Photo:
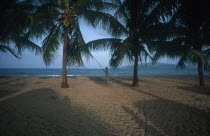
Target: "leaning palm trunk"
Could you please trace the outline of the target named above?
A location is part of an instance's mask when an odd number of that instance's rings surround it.
[[[67,75],[67,52],[68,38],[68,30],[67,27],[64,31],[64,39],[63,54],[63,63],[62,67],[63,65],[62,70],[62,81],[61,88],[68,88]]]
[[[138,54],[134,54],[136,55],[133,57],[135,57],[134,64],[134,69],[133,82],[133,87],[138,87],[139,86],[138,77]]]
[[[203,62],[202,61],[198,61],[198,70],[199,78],[200,86],[205,86],[204,76],[203,69]]]

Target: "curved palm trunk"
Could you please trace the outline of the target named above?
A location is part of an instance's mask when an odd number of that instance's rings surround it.
[[[199,78],[200,86],[205,86],[204,76],[203,71],[203,62],[202,61],[198,61],[198,70]]]
[[[63,54],[63,58],[62,73],[62,81],[61,88],[68,88],[69,86],[68,87],[67,76],[67,66],[66,68],[67,64],[67,51],[68,37],[68,30],[67,28],[64,32],[64,39]]]
[[[131,86],[135,87],[138,87],[139,86],[138,77],[138,55],[137,53],[134,57],[134,71],[133,75],[134,73],[133,78],[133,85]]]

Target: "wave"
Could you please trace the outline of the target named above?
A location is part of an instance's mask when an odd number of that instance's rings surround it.
[[[57,77],[62,75],[49,75],[47,76]]]

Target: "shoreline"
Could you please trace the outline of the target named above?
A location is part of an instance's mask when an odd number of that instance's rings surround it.
[[[151,76],[198,76],[198,74],[196,73],[194,74],[143,74],[141,75],[142,74],[137,75],[140,77],[144,76],[142,77]],[[40,75],[36,76],[38,75],[0,75],[0,77],[62,77],[62,75],[49,75],[47,76],[43,75],[44,76]],[[106,75],[104,75],[67,75],[67,77],[92,77],[96,76],[99,77],[97,76],[102,77]],[[134,76],[132,75],[109,75],[110,77],[114,77],[119,76],[117,77],[124,76]],[[210,76],[210,75],[204,75],[208,77]]]
[[[60,77],[62,74],[62,69],[48,69],[50,70],[44,69],[18,69],[10,70],[1,70],[0,68],[0,76],[32,76],[51,77]],[[185,69],[181,70],[177,69],[142,69],[144,70],[139,69],[138,74],[139,72],[139,76],[156,75],[181,75],[185,74],[190,75],[196,75],[198,74],[197,70],[191,70]],[[92,76],[104,76],[105,74],[103,70],[101,69],[73,69],[67,71],[67,74],[69,77],[74,76],[83,76],[87,77]],[[111,76],[129,76],[133,75],[133,69],[118,69],[114,70],[109,70],[109,73],[107,73]],[[209,73],[208,72],[204,72],[205,75],[209,75]]]

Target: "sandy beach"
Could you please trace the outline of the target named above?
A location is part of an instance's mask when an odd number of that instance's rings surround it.
[[[123,76],[115,77],[106,84],[105,77],[69,77],[68,80],[70,88],[64,89],[60,87],[61,77],[0,77],[0,136],[89,136],[113,136],[117,135],[122,136],[206,136],[210,135],[210,78],[206,76],[206,87],[202,87],[198,86],[198,78],[194,75],[151,75],[149,76],[140,76],[140,87],[136,88],[130,87],[132,76]]]

